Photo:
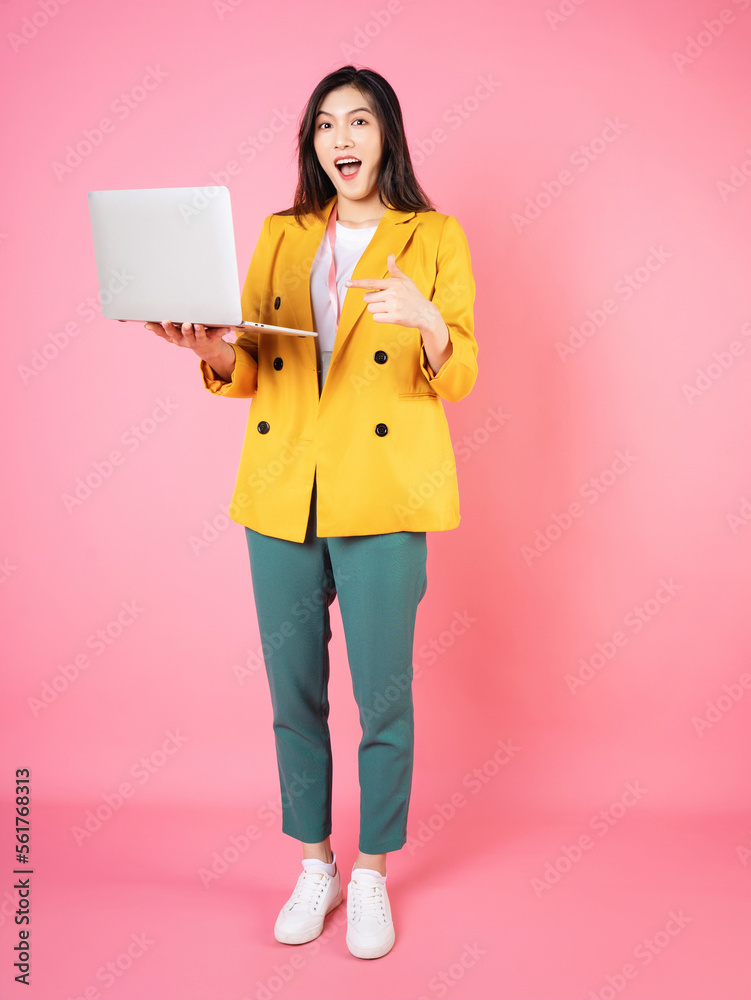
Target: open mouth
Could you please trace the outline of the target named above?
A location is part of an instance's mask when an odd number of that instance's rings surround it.
[[[353,157],[340,160],[335,164],[340,173],[344,177],[354,177],[358,172],[362,162],[358,159]]]

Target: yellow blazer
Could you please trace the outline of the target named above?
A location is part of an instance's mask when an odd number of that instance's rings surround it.
[[[387,256],[394,252],[398,266],[438,308],[448,328],[453,352],[436,374],[431,371],[418,329],[376,322],[363,300],[364,289],[348,288],[343,303],[329,370],[320,398],[315,338],[242,330],[233,346],[237,362],[229,382],[222,381],[204,360],[199,365],[206,389],[217,395],[252,399],[229,517],[263,534],[298,542],[305,538],[314,479],[317,486],[317,528],[319,537],[452,529],[459,524],[460,516],[455,460],[442,400],[459,401],[471,391],[477,375],[477,344],[473,334],[474,283],[467,239],[456,218],[436,212],[402,212],[388,208],[356,266],[352,278],[388,278]],[[266,216],[242,291],[242,316],[248,320],[315,331],[310,292],[310,272],[336,198],[325,205],[323,222],[310,214],[300,226],[292,216]]]

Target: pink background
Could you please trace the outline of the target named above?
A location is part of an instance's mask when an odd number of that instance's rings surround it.
[[[749,997],[749,782],[751,494],[749,439],[751,148],[751,2],[546,0],[341,2],[109,3],[14,0],[2,4],[4,142],[0,253],[6,275],[2,570],[1,601],[4,622],[2,818],[0,825],[0,991],[3,997],[180,1000],[298,998],[502,998],[506,1000],[732,1000]],[[293,949],[274,942],[271,927],[299,872],[299,845],[281,833],[270,701],[259,648],[244,530],[226,518],[249,403],[212,398],[201,386],[197,360],[133,324],[104,320],[86,304],[98,293],[86,192],[94,189],[229,184],[242,279],[265,216],[292,203],[297,118],[318,79],[348,61],[383,73],[399,95],[419,178],[439,209],[460,219],[473,253],[480,376],[469,398],[445,406],[456,448],[464,519],[456,531],[429,535],[428,591],[419,611],[415,646],[416,760],[408,845],[388,859],[397,944],[388,957],[368,964],[348,955],[342,906],[319,942]],[[335,768],[333,845],[346,883],[357,848],[357,714],[335,605],[331,692]],[[18,766],[32,769],[32,986],[13,983],[13,775]],[[115,449],[123,458],[81,504],[67,510],[63,499]],[[106,117],[112,124],[78,164],[56,177],[55,165]],[[101,828],[76,840],[75,831],[99,807]],[[206,886],[199,875],[223,853],[225,870]],[[585,324],[577,346],[563,360],[559,349]],[[44,707],[33,707],[52,683],[63,689]],[[116,633],[124,601],[136,611]],[[106,646],[90,638],[110,627]]]

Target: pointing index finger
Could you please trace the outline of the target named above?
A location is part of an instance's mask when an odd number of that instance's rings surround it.
[[[395,278],[367,279],[362,278],[360,279],[351,279],[345,282],[346,287],[372,288],[377,289],[383,289],[389,287],[392,283],[396,283],[401,279]]]

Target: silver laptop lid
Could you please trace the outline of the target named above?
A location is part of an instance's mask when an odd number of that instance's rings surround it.
[[[120,320],[192,322],[213,325],[238,325],[242,323],[240,295],[230,197],[227,186],[210,187],[159,188],[89,192],[88,197],[103,317]]]

